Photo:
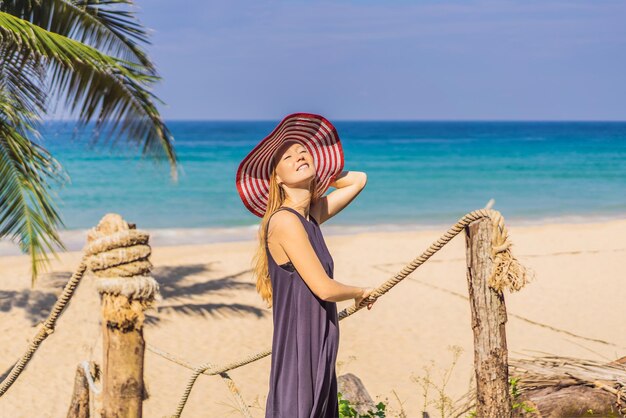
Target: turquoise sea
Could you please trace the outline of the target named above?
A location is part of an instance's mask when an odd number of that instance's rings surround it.
[[[491,198],[508,223],[538,223],[548,221],[581,221],[626,217],[626,122],[377,122],[333,121],[341,138],[345,153],[345,169],[363,171],[368,175],[368,185],[351,205],[324,225],[331,233],[379,229],[400,229],[451,225],[467,212],[483,207]],[[135,149],[112,148],[104,143],[91,147],[88,137],[72,139],[73,122],[45,122],[42,142],[64,166],[72,181],[56,189],[60,210],[69,234],[94,226],[106,212],[117,212],[141,228],[155,230],[160,243],[227,241],[250,238],[259,219],[245,209],[237,194],[234,181],[239,162],[279,121],[173,121],[168,124],[173,133],[181,170],[178,183],[171,180],[167,163],[155,164],[150,160],[141,159]]]

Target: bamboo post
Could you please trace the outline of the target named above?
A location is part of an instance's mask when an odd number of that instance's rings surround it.
[[[493,225],[489,219],[485,218],[474,222],[465,228],[466,244],[467,274],[474,341],[474,359],[477,387],[477,416],[495,418],[510,418],[512,413],[508,379],[508,353],[507,349],[505,327],[507,316],[503,294],[489,286],[488,280],[494,266],[491,256]]]
[[[102,418],[138,418],[142,416],[142,404],[144,393],[143,373],[145,342],[143,336],[144,310],[150,305],[158,291],[158,286],[155,280],[149,276],[151,265],[149,261],[150,249],[148,245],[148,234],[137,231],[117,214],[107,214],[88,235],[90,262],[90,269],[97,279],[97,287],[101,295],[103,340],[102,401]]]

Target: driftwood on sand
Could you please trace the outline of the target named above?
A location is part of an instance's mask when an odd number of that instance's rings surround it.
[[[509,364],[510,387],[512,403],[512,416],[516,418],[565,418],[588,417],[626,417],[626,356],[611,363],[549,355],[518,359],[510,359]],[[466,418],[471,411],[476,412],[476,391],[474,388],[457,401],[457,405],[451,415],[456,418]]]
[[[525,359],[512,360],[510,364],[510,374],[516,378],[515,386],[519,392],[518,403],[524,402],[526,408],[519,408],[518,416],[524,416],[523,409],[535,410],[525,416],[556,417],[573,417],[584,416],[621,417],[626,416],[626,358],[622,358],[614,362],[608,363],[565,357],[545,356]]]

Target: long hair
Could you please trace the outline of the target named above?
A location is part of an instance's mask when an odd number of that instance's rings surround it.
[[[279,185],[276,179],[276,162],[272,161],[272,167],[269,182],[268,202],[266,211],[260,223],[258,231],[259,245],[252,262],[252,269],[253,277],[256,277],[256,290],[267,304],[267,308],[272,308],[272,287],[268,269],[268,255],[265,246],[267,237],[266,234],[267,225],[271,216],[284,202],[286,197],[284,191]],[[314,177],[310,184],[311,197],[310,204],[317,200],[316,191],[316,178]]]

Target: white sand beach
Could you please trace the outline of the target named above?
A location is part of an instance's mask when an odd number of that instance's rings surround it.
[[[536,278],[518,293],[505,295],[508,311],[507,337],[510,358],[532,351],[608,361],[626,355],[626,335],[623,328],[626,294],[626,219],[595,223],[565,223],[525,226],[507,223],[515,257],[536,272]],[[431,367],[431,379],[438,383],[442,373],[452,362],[451,345],[464,349],[445,392],[456,399],[466,392],[473,369],[473,353],[466,279],[464,238],[462,233],[424,265],[375,303],[371,311],[364,309],[340,323],[340,344],[337,367],[338,375],[350,372],[360,377],[373,399],[389,402],[388,416],[398,416],[400,408],[396,393],[408,417],[417,417],[423,405],[422,389],[411,377],[425,376],[425,367]],[[150,313],[145,330],[146,342],[195,364],[230,362],[271,347],[272,315],[257,294],[248,268],[256,242],[248,241],[201,245],[153,248],[154,275],[160,283],[163,298]],[[46,340],[17,382],[0,401],[0,417],[64,417],[69,405],[77,363],[92,358],[99,362],[101,346],[98,295],[87,277],[58,323],[56,332]],[[6,372],[21,355],[67,279],[78,264],[80,252],[63,253],[32,290],[30,286],[28,257],[20,256],[0,256],[0,373]],[[407,232],[373,232],[325,238],[335,262],[335,279],[347,284],[373,287],[385,281],[435,241],[445,229]],[[149,351],[145,354],[145,377],[149,398],[144,404],[144,416],[149,418],[172,414],[192,372]],[[238,417],[234,401],[221,377],[200,375],[182,417]],[[255,417],[263,417],[270,367],[270,356],[230,372]],[[353,302],[337,303],[340,310]]]

